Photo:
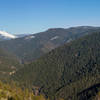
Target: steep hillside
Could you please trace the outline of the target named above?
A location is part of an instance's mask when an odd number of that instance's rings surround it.
[[[2,41],[9,40],[17,38],[17,36],[10,34],[4,31],[0,31],[0,41]]]
[[[45,94],[48,98],[48,96],[53,99],[57,97],[58,98],[63,98],[67,100],[78,100],[77,97],[78,93],[80,93],[84,90],[96,84],[99,84],[100,82],[100,33],[96,33],[89,35],[79,39],[66,44],[65,45],[54,50],[53,50],[44,56],[40,58],[34,62],[30,64],[25,64],[27,65],[12,76],[13,79],[19,81],[23,84],[32,88],[32,87],[36,86],[40,88],[40,92]],[[85,99],[80,99],[83,100]]]
[[[52,50],[53,49],[57,48],[57,47],[69,42],[78,38],[85,35],[100,31],[100,28],[98,27],[91,27],[87,26],[84,26],[80,27],[74,27],[66,29],[60,28],[50,29],[44,32],[39,33],[31,35],[25,37],[12,40],[3,42],[0,43],[0,49],[2,46],[2,48],[11,52],[17,56],[22,62],[22,63],[25,62],[36,60],[36,59]]]
[[[20,62],[17,58],[17,57],[13,55],[9,52],[5,51],[4,49],[0,49],[0,79],[3,79],[4,80],[9,76],[13,74],[20,68],[21,68],[21,66]]]

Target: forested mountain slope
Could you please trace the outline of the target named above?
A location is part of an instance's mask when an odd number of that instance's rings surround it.
[[[47,53],[53,49],[57,48],[57,47],[69,42],[85,35],[90,34],[94,32],[98,32],[100,31],[100,27],[95,27],[85,26],[81,26],[79,27],[74,27],[66,29],[60,28],[48,29],[47,31],[38,33],[36,34],[30,35],[25,37],[19,38],[12,40],[8,41],[0,42],[0,48],[2,48],[9,51],[15,55],[20,59],[22,63],[25,62],[25,63],[28,62],[35,60],[41,56],[42,56]]]
[[[26,64],[24,68],[23,68],[13,75],[12,76],[13,79],[22,83],[22,84],[26,84],[26,86],[28,86],[32,88],[33,86],[37,86],[40,88],[40,92],[53,99],[56,98],[63,98],[66,100],[78,100],[78,94],[82,92],[84,90],[96,84],[99,84],[100,82],[100,33],[96,33],[86,36],[83,37],[79,39],[66,44],[54,50],[53,50],[47,54],[30,64]],[[86,100],[90,100],[92,96],[89,96],[91,97]],[[95,92],[97,93],[99,90]],[[80,99],[83,100],[85,99]]]
[[[21,65],[19,60],[18,60],[16,56],[9,52],[3,49],[0,49],[0,79],[3,79],[4,80],[9,76],[13,74],[19,69],[23,66]]]

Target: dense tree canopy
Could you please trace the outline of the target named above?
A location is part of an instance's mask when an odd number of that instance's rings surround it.
[[[25,67],[20,70],[15,74],[14,74],[12,78],[15,80],[19,81],[23,84],[32,88],[33,86],[37,86],[39,87],[41,91],[40,92],[45,94],[47,96],[53,98],[63,98],[67,100],[71,98],[75,98],[72,100],[74,100],[78,93],[87,88],[88,88],[93,85],[100,82],[99,78],[100,76],[100,33],[94,33],[94,34],[83,37],[79,39],[66,44],[54,50],[53,50],[47,54],[30,64],[26,64]]]

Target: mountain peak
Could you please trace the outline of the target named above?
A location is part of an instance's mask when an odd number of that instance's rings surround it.
[[[4,31],[0,31],[0,35],[4,37],[5,38],[13,39],[17,38],[17,36],[10,34],[9,33]]]

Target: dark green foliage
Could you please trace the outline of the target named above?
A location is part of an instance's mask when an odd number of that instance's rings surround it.
[[[18,71],[12,78],[15,80],[19,81],[23,84],[32,88],[32,86],[36,86],[40,87],[41,91],[41,93],[43,93],[47,96],[51,97],[53,99],[57,97],[58,98],[63,98],[67,100],[73,99],[71,100],[77,100],[77,93],[78,93],[87,88],[95,84],[100,83],[100,33],[95,33],[91,35],[89,35],[84,37],[69,43],[65,44],[65,45],[54,50],[53,50],[47,54],[30,64],[26,64],[25,67]]]

